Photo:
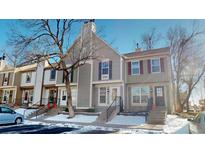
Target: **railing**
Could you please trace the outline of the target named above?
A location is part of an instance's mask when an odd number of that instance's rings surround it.
[[[123,105],[122,102],[123,104],[121,96],[118,96],[116,97],[115,98],[109,107],[107,108],[106,113],[106,121],[108,122],[110,116],[111,116],[113,109],[113,107],[116,111],[117,107],[121,108],[119,109],[120,113],[123,109]]]

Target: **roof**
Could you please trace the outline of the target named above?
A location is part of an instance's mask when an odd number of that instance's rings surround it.
[[[145,56],[154,55],[158,54],[169,53],[169,47],[164,47],[166,48],[162,48],[154,49],[150,50],[138,51],[127,53],[123,55],[125,58],[131,58]]]

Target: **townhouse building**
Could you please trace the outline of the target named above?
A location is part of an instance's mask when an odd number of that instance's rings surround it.
[[[5,57],[0,60],[0,103],[9,103],[7,102],[13,103],[15,102],[17,87],[17,82],[15,82],[15,69],[7,65],[6,66],[6,62]]]
[[[143,51],[142,49],[138,49],[134,52],[128,53],[123,55],[125,59],[125,72],[126,98],[126,105],[125,110],[128,111],[133,112],[146,110],[147,105],[149,101],[155,106],[165,106],[170,113],[173,109],[172,102],[171,79],[171,72],[170,55],[169,48],[161,48],[159,49],[155,49],[147,51]]]
[[[97,35],[95,23],[91,21],[84,24],[80,35],[76,39],[68,52],[75,52],[79,42],[83,40],[89,40],[93,48],[88,50],[93,50],[97,58],[87,60],[85,64],[74,70],[70,76],[73,105],[76,109],[94,109],[96,112],[105,110],[109,107],[117,96],[121,96],[123,103],[123,108],[125,112],[136,112],[145,110],[149,101],[152,101],[153,104],[157,106],[165,106],[170,112],[172,109],[172,94],[170,82],[171,80],[171,76],[169,48],[156,49],[148,51],[144,51],[137,49],[133,52],[121,55],[106,42]],[[12,102],[18,104],[42,105],[55,104],[55,103],[60,107],[66,107],[67,95],[62,71],[52,69],[47,62],[40,62],[42,63],[28,65],[10,69],[5,67],[1,67],[0,72],[0,97],[0,103],[8,103]],[[70,64],[69,58],[66,63],[68,67]]]

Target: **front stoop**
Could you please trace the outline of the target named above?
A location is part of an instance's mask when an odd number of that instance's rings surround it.
[[[156,108],[151,110],[148,114],[147,123],[150,124],[164,124],[166,119],[167,111],[166,113],[166,108],[164,107],[156,107]]]
[[[105,123],[110,121],[120,112],[120,108],[118,107],[113,106],[113,107],[110,108],[109,113],[106,111],[108,110],[106,110],[102,112],[101,113],[96,120],[95,123]]]

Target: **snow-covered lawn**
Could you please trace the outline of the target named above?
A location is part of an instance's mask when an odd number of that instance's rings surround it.
[[[145,123],[145,117],[143,116],[130,116],[118,115],[116,116],[109,122],[106,124],[111,124],[126,125],[140,125]]]
[[[27,117],[32,113],[36,111],[36,109],[29,109],[19,108],[14,111],[25,116],[25,119]]]
[[[188,134],[189,132],[189,121],[188,123],[187,119],[183,119],[175,115],[167,115],[166,123],[163,129],[164,129],[164,133],[173,134],[173,133],[176,134]]]
[[[95,121],[98,116],[88,115],[90,116],[86,115],[75,115],[75,117],[73,118],[68,118],[68,115],[60,114],[52,117],[50,117],[44,120],[56,121],[67,122],[76,122],[87,123],[91,123]]]

